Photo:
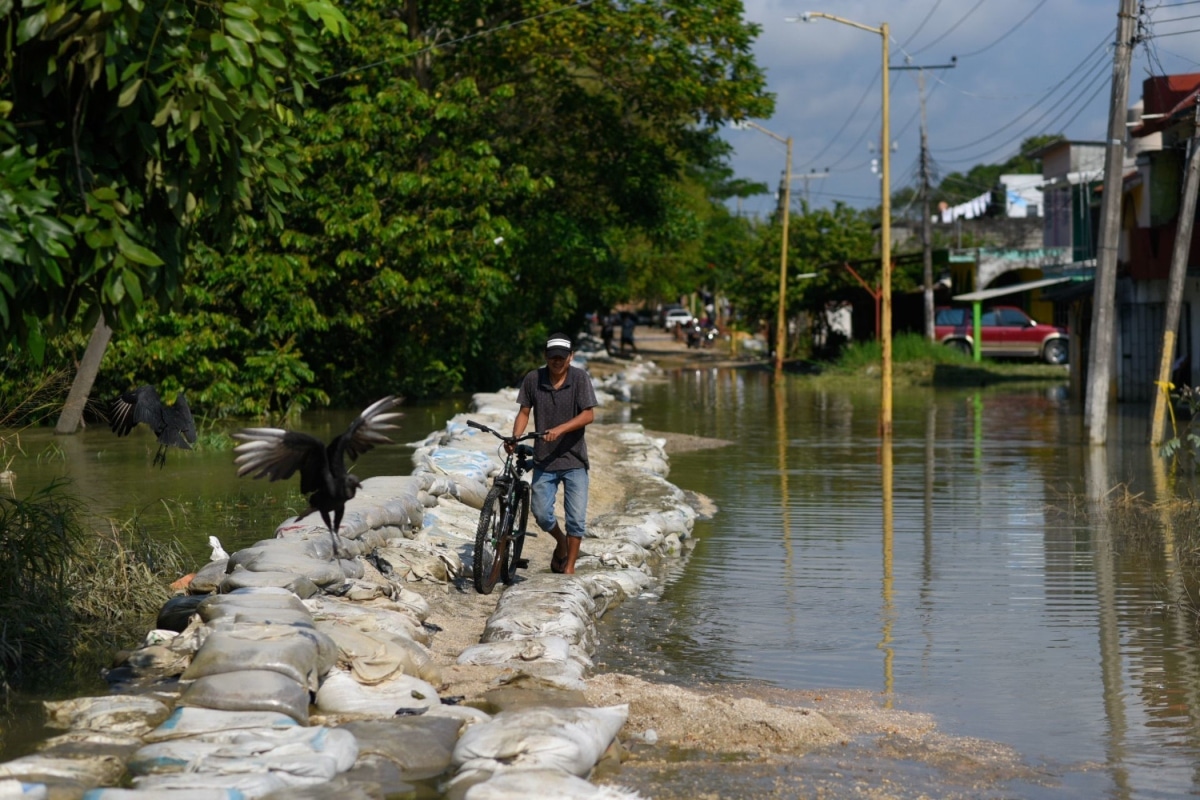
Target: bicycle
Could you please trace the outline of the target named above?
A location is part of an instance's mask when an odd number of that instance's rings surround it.
[[[521,557],[525,536],[537,536],[527,530],[531,489],[530,484],[520,478],[532,468],[533,447],[522,442],[544,436],[543,432],[528,433],[520,437],[507,436],[481,423],[468,421],[467,426],[495,435],[502,443],[515,445],[512,453],[508,453],[501,473],[496,476],[484,502],[480,515],[474,547],[473,579],[476,590],[482,594],[490,594],[499,578],[508,586],[515,581],[517,569],[528,565]]]

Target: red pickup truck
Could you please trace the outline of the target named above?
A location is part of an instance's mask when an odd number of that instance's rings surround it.
[[[1068,332],[1062,327],[1037,323],[1019,308],[1008,306],[995,306],[981,312],[981,352],[986,356],[1039,358],[1049,364],[1065,364],[1068,359]],[[935,311],[935,336],[938,341],[968,353],[973,352],[974,334],[971,309],[962,307],[942,307]]]

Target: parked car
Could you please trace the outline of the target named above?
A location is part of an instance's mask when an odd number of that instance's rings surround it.
[[[983,311],[981,317],[981,352],[986,356],[1039,358],[1049,364],[1065,364],[1068,359],[1069,336],[1065,329],[1057,326],[1038,323],[1020,309],[1012,306],[995,306]],[[968,353],[973,352],[974,336],[972,313],[968,307],[942,307],[935,311],[935,336],[938,341]]]
[[[680,307],[664,309],[663,318],[663,329],[667,331],[671,330],[677,325],[685,325],[692,320],[692,315],[688,310]]]

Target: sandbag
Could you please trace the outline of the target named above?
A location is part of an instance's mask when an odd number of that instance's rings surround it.
[[[39,753],[24,756],[0,764],[0,779],[16,779],[23,783],[68,783],[86,788],[115,783],[125,771],[124,761],[114,755],[103,755],[72,757],[48,755]]]
[[[204,595],[177,595],[168,599],[161,608],[157,616],[156,628],[178,632],[182,632],[187,626],[191,618],[196,612],[197,607],[206,599]]]
[[[202,790],[236,792],[235,797],[244,798],[262,797],[274,791],[289,789],[289,784],[281,777],[274,773],[265,772],[254,774],[241,774],[223,775],[207,773],[185,773],[141,776],[134,778],[134,786],[143,798],[151,791],[158,797],[169,798],[171,793],[181,790],[198,791]]]
[[[243,569],[255,572],[286,572],[305,576],[320,588],[343,582],[346,576],[338,563],[304,554],[303,547],[283,540],[270,540],[277,543],[270,546],[257,546],[239,551],[230,558],[230,573]]]
[[[410,639],[382,630],[365,630],[349,621],[318,621],[318,629],[337,645],[339,664],[348,669],[359,683],[370,685],[380,683],[398,672],[422,678],[427,681],[440,683],[441,675],[440,670],[426,649]]]
[[[129,761],[128,768],[133,775],[167,774],[185,771],[197,773],[234,774],[264,771],[287,773],[284,777],[289,783],[302,784],[329,779],[353,766],[360,750],[354,735],[347,730],[320,726],[310,727],[247,729],[222,732],[149,744],[139,749]]]
[[[376,551],[376,557],[381,561],[381,569],[386,575],[390,567],[392,577],[397,580],[412,581],[428,580],[444,583],[463,573],[463,564],[457,553],[451,550],[428,543],[411,540],[399,540]]]
[[[347,672],[335,671],[327,675],[316,695],[315,705],[323,713],[357,714],[377,718],[389,718],[399,714],[421,714],[427,707],[441,705],[436,689],[426,681],[411,676],[398,674],[386,681],[372,686],[365,686],[357,682]]]
[[[185,689],[179,700],[179,705],[220,710],[249,711],[276,711],[286,714],[302,724],[308,723],[309,691],[306,686],[278,672],[263,670],[243,670],[199,678]]]
[[[179,706],[161,725],[144,736],[145,742],[152,742],[210,734],[222,731],[267,728],[293,728],[298,726],[297,722],[289,716],[280,712],[234,711]]]
[[[500,712],[489,722],[472,725],[460,737],[453,754],[453,762],[463,770],[479,770],[498,772],[514,769],[551,769],[585,777],[598,761],[628,718],[628,705],[599,708],[555,708],[543,706]]]
[[[268,609],[289,610],[306,614],[307,609],[299,597],[286,588],[273,587],[254,587],[238,589],[225,594],[213,595],[203,599],[197,610],[203,621],[210,622],[221,617],[242,612],[249,609],[260,610]]]
[[[27,783],[12,779],[0,780],[0,797],[4,800],[16,800],[20,798],[24,800],[46,800],[49,795],[47,787],[40,783]]]
[[[430,779],[450,769],[452,752],[458,737],[461,724],[458,720],[442,717],[417,716],[375,720],[361,720],[349,722],[342,726],[354,736],[358,743],[360,760],[372,757],[383,759],[395,766],[401,779],[409,781]]]
[[[196,572],[188,583],[186,588],[187,594],[206,595],[217,592],[227,573],[228,559],[221,559],[209,563]]]
[[[241,790],[230,788],[194,788],[192,789],[182,789],[162,790],[157,793],[159,800],[244,800],[247,796]],[[114,788],[93,789],[83,796],[83,800],[147,800],[148,792],[134,789]]]
[[[101,732],[142,735],[162,723],[170,713],[170,709],[163,703],[155,698],[139,695],[107,695],[98,697],[83,697],[60,701],[45,701],[43,705],[47,712],[47,723],[49,727],[73,730],[82,729]]]
[[[269,670],[280,673],[313,691],[318,687],[320,677],[333,666],[335,647],[331,642],[326,644],[327,659],[322,660],[319,640],[328,638],[316,630],[269,624],[240,624],[225,630],[214,630],[206,639],[180,678],[185,681],[242,670]]]
[[[285,588],[303,600],[320,593],[320,588],[306,576],[289,572],[269,572],[240,569],[224,576],[218,587],[220,592],[227,593],[246,588]]]
[[[530,770],[496,774],[483,781],[470,786],[461,795],[462,800],[527,800],[531,798],[553,798],[557,800],[643,800],[642,796],[635,792],[616,787],[594,785],[581,778],[551,770]],[[449,796],[453,798],[458,796],[451,784]]]

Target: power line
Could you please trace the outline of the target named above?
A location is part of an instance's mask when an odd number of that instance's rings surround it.
[[[952,147],[941,148],[941,152],[956,152],[968,149],[983,143],[1011,127],[1033,112],[1045,101],[1085,66],[1088,58],[1098,62],[1089,66],[1090,73],[1102,67],[1107,55],[1101,52],[1098,61],[1096,55],[1104,43],[1099,46],[1095,47],[1066,77],[1048,91],[1031,106],[1004,125],[994,129],[984,136],[974,141]],[[1085,72],[1084,76],[1071,88],[1070,93],[1076,94],[1075,89],[1082,80],[1086,79],[1089,73]]]
[[[998,44],[1018,29],[1046,4],[1047,0],[1041,0],[1038,4],[1010,29],[986,46],[978,50],[963,55],[962,58],[968,58],[979,55]]]
[[[912,55],[917,55],[929,49],[950,34],[960,26],[982,6],[985,0],[978,0],[978,2],[957,21],[941,35],[923,47],[915,51]]]

